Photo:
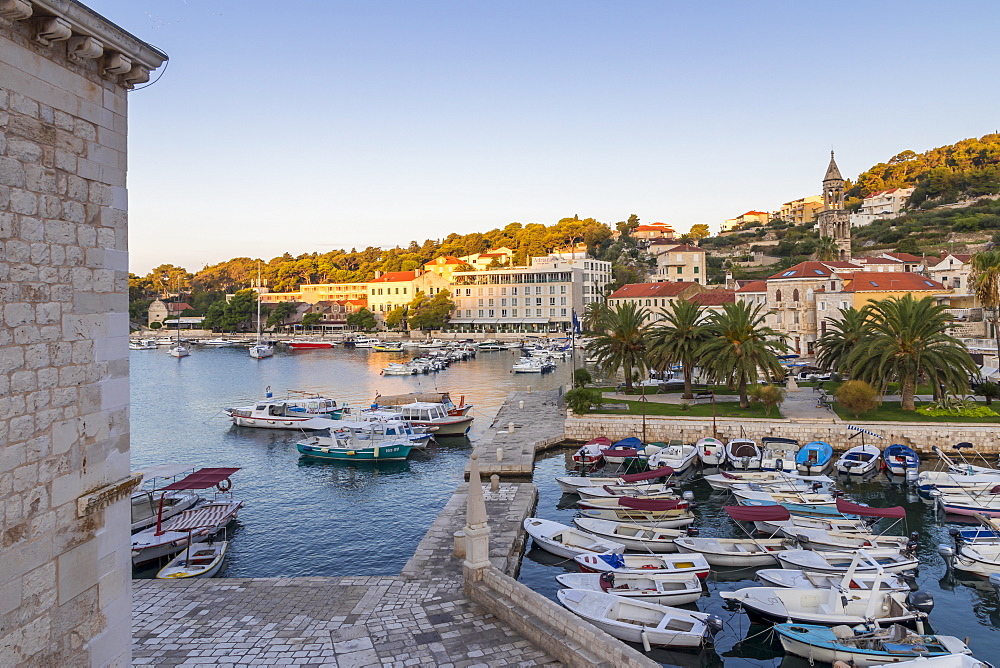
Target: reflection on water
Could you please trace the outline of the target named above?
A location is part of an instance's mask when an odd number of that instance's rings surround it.
[[[901,536],[917,530],[920,534],[917,553],[921,565],[912,586],[932,593],[936,606],[929,619],[928,631],[969,639],[969,644],[976,658],[995,662],[1000,656],[1000,602],[987,580],[968,576],[957,577],[948,574],[936,548],[938,544],[951,542],[947,529],[956,523],[939,517],[934,507],[919,500],[897,479],[891,481],[880,475],[863,480],[838,481],[853,500],[875,506],[905,506],[908,514],[904,522],[888,530],[890,520],[881,520],[876,529]],[[804,659],[785,655],[771,627],[751,626],[745,615],[727,607],[717,593],[756,585],[753,569],[719,569],[712,572],[704,584],[705,592],[694,606],[679,606],[718,615],[724,620],[725,628],[716,638],[715,646],[700,654],[654,649],[649,656],[667,666],[774,666],[778,661],[783,668],[807,668],[810,664]],[[574,470],[563,449],[544,454],[536,463],[534,480],[540,491],[536,516],[570,525],[576,513],[576,495],[563,495],[554,478]],[[702,478],[703,473],[715,473],[708,469],[686,473],[683,489],[694,492],[696,521],[701,536],[740,537],[745,536],[723,510],[721,506],[734,502],[729,494],[714,492]],[[530,545],[521,568],[519,579],[534,590],[556,601],[558,586],[554,576],[564,572],[578,572],[574,565]],[[591,475],[604,475],[599,469]]]
[[[261,397],[268,385],[279,398],[287,390],[316,390],[354,406],[367,407],[375,396],[418,391],[450,391],[456,403],[463,394],[474,405],[473,441],[485,432],[508,392],[529,386],[548,390],[569,381],[571,362],[563,362],[558,370],[542,377],[510,374],[513,352],[481,353],[474,361],[458,362],[438,374],[402,377],[378,375],[391,357],[368,350],[331,349],[295,353],[277,352],[272,359],[251,360],[245,348],[195,349],[190,357],[176,360],[161,350],[131,352],[131,436],[133,469],[162,463],[242,467],[233,477],[233,493],[246,503],[230,536],[233,540],[222,575],[232,577],[398,574],[462,478],[472,442],[466,438],[444,438],[401,462],[330,462],[301,458],[294,446],[303,434],[291,431],[234,427],[220,409],[245,404]],[[136,575],[155,576],[155,567]]]

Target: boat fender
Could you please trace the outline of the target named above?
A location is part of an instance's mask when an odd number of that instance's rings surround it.
[[[643,648],[646,653],[651,652],[651,647],[646,630],[643,628],[640,632],[640,636],[642,643]]]
[[[232,481],[228,478],[220,481],[216,484],[217,489],[221,492],[226,492],[230,490],[232,486]]]

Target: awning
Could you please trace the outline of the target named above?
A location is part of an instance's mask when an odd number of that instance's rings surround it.
[[[633,458],[638,456],[638,452],[635,448],[630,448],[614,447],[616,448],[602,449],[601,452],[605,457],[611,456],[612,457],[618,457]]]
[[[642,445],[641,440],[635,437],[628,437],[615,443],[613,447],[634,448],[638,448]]]
[[[674,474],[674,470],[668,466],[652,469],[647,471],[633,474],[628,474],[621,476],[622,480],[628,483],[654,479],[662,477],[669,476]]]
[[[900,519],[905,517],[906,513],[903,507],[876,508],[852,503],[841,498],[836,499],[836,507],[839,512],[846,515],[858,515],[862,516]]]
[[[724,506],[723,509],[732,519],[742,521],[782,521],[790,519],[790,513],[785,507],[778,505],[767,505],[763,506]]]
[[[209,527],[217,527],[228,521],[238,509],[239,504],[224,504],[212,505],[205,508],[185,511],[163,526],[164,531],[185,531]]]
[[[155,478],[173,478],[194,469],[194,466],[183,464],[162,464],[149,467],[133,472],[133,475],[142,475],[142,484]]]
[[[680,500],[663,500],[639,498],[627,497],[619,497],[618,501],[620,506],[641,510],[656,511],[666,511],[675,509],[679,507],[687,507],[687,502]]]
[[[179,481],[173,483],[160,489],[159,491],[176,490],[188,490],[207,489],[230,477],[234,473],[240,470],[240,468],[203,468]]]

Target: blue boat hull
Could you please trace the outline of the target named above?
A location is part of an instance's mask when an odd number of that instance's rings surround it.
[[[352,448],[330,447],[304,444],[300,443],[296,446],[301,455],[321,459],[348,461],[382,461],[405,460],[413,448],[411,445],[397,444],[364,448]]]

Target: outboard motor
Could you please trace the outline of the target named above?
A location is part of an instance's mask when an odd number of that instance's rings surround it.
[[[780,459],[776,459],[775,464],[775,469],[780,472],[783,471],[783,460],[779,458]]]
[[[906,601],[909,607],[925,614],[929,614],[932,610],[934,606],[934,600],[932,595],[928,592],[918,590],[912,592],[907,595]]]
[[[747,470],[749,466],[749,457],[745,456],[740,458],[740,461],[742,465],[743,470]]]
[[[945,544],[940,544],[937,549],[938,553],[944,560],[947,567],[950,571],[953,567],[956,553],[956,550],[949,545]]]
[[[818,481],[812,483],[812,491],[815,493],[822,489],[823,485],[819,482]]]
[[[599,578],[599,582],[602,590],[605,591],[613,587],[614,585],[615,577],[613,572],[602,572]]]
[[[693,491],[687,490],[689,491],[684,491],[682,495],[683,500],[690,502],[694,500],[694,495]]]
[[[909,536],[908,542],[905,548],[905,552],[914,552],[917,548],[920,535],[918,531],[912,531]]]
[[[905,472],[905,481],[909,484],[915,484],[918,480],[919,473],[918,469],[914,468],[907,468]]]
[[[698,528],[693,526],[689,525],[686,530],[687,535],[690,537],[695,537],[699,536],[700,532]]]
[[[705,622],[710,635],[714,637],[719,632],[723,630],[724,626],[723,619],[719,616],[714,614],[708,616]]]

